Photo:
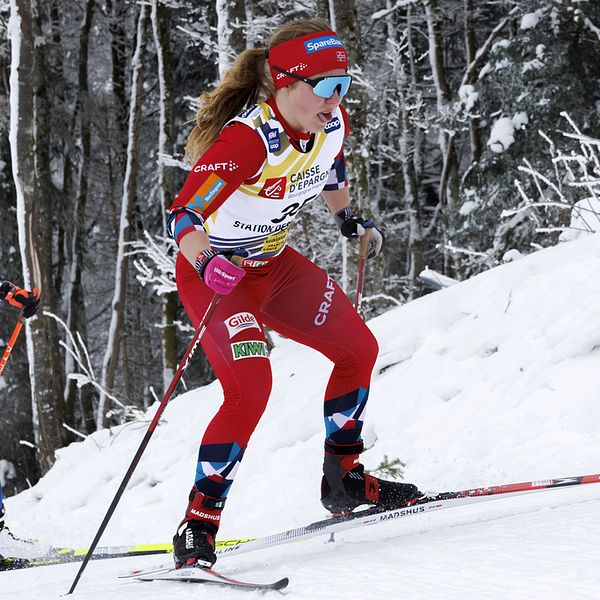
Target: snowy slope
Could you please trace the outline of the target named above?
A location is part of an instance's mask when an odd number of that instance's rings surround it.
[[[369,449],[363,457],[367,468],[375,468],[386,455],[406,462],[405,478],[426,490],[452,489],[600,472],[600,392],[597,385],[600,362],[600,237],[596,235],[539,252],[394,310],[370,322],[381,348],[373,379],[365,436]],[[600,598],[600,522],[600,484],[458,508],[342,534],[333,545],[321,539],[221,560],[220,570],[259,580],[290,576],[289,598],[502,598]],[[324,517],[318,494],[322,456],[322,395],[330,368],[328,360],[288,340],[278,339],[273,353],[274,389],[271,402],[253,438],[229,498],[220,537],[265,535]],[[133,423],[63,449],[54,468],[36,487],[6,502],[12,531],[61,545],[88,546],[145,431],[146,423]],[[192,483],[199,436],[220,403],[220,386],[216,384],[177,397],[170,405],[102,540],[102,544],[159,542],[169,540],[184,508],[186,495]],[[157,563],[157,556],[90,563],[74,596],[91,600],[181,598],[237,598],[241,592],[189,587],[168,583],[142,584],[115,580],[114,575],[131,566]],[[66,565],[0,575],[0,589],[27,600],[57,597],[68,589],[78,565]]]

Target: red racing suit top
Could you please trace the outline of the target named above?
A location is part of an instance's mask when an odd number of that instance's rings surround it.
[[[272,96],[266,101],[249,108],[230,121],[222,131],[218,138],[196,163],[171,208],[169,223],[170,232],[178,243],[190,231],[202,229],[208,234],[211,246],[217,250],[246,248],[249,259],[267,260],[281,253],[285,245],[289,227],[300,210],[325,190],[341,189],[347,185],[343,146],[349,131],[347,114],[341,106],[334,111],[332,119],[321,133],[301,134],[291,129],[279,112]]]

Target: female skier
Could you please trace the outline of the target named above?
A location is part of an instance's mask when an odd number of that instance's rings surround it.
[[[210,568],[216,560],[214,546],[222,509],[249,440],[265,408],[271,389],[271,370],[263,329],[264,325],[327,356],[335,364],[325,392],[324,411],[326,436],[321,496],[322,504],[333,513],[348,512],[363,504],[395,506],[421,496],[415,485],[383,481],[365,473],[358,459],[363,447],[361,433],[371,374],[379,350],[376,340],[337,284],[322,269],[285,244],[291,221],[305,205],[322,195],[345,237],[357,238],[369,231],[369,259],[381,251],[385,238],[372,222],[354,215],[350,204],[343,149],[349,130],[347,114],[340,104],[351,84],[346,50],[335,32],[320,18],[287,23],[274,33],[266,49],[248,49],[241,54],[213,93],[204,94],[186,150],[194,166],[171,209],[168,226],[180,249],[176,270],[177,287],[188,316],[196,328],[216,293],[222,296],[202,338],[202,347],[222,386],[225,400],[204,433],[199,452],[196,475],[185,515],[174,537],[175,566],[194,564]],[[232,252],[243,248],[245,258],[232,263]]]

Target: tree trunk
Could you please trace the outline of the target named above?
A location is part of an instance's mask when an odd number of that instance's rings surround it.
[[[129,240],[129,227],[131,212],[135,201],[139,152],[139,137],[141,117],[143,73],[142,57],[145,44],[145,33],[147,14],[147,5],[141,5],[139,13],[135,51],[132,63],[132,75],[130,100],[126,172],[124,178],[115,273],[114,293],[111,305],[111,318],[106,349],[103,361],[101,383],[104,390],[112,390],[114,385],[124,320],[128,269],[128,258],[126,254],[126,245]],[[99,402],[97,418],[97,429],[103,428],[107,423],[107,396],[102,392]]]
[[[466,49],[467,64],[470,65],[475,62],[477,45],[476,38],[474,11],[473,0],[464,0],[465,45]],[[482,151],[482,145],[480,129],[480,118],[475,116],[469,119],[469,134],[471,154],[471,162],[479,162]]]
[[[165,168],[164,157],[171,154],[173,150],[175,136],[173,114],[173,78],[168,19],[168,12],[164,6],[158,4],[158,0],[153,0],[151,16],[154,42],[156,50],[158,67],[158,78],[160,93],[160,108],[158,154],[158,182],[157,186],[162,219],[162,234],[164,238],[168,237],[166,218],[167,212],[176,193],[172,166]],[[162,335],[163,387],[165,391],[169,385],[177,368],[178,359],[176,329],[174,322],[177,317],[177,295],[174,291],[162,296]]]
[[[404,189],[404,203],[406,208],[409,227],[408,242],[407,275],[409,283],[408,294],[408,300],[413,299],[416,291],[419,287],[417,278],[423,267],[423,232],[421,222],[421,208],[419,198],[419,189],[415,164],[415,153],[419,151],[416,139],[416,127],[411,121],[410,108],[415,105],[416,92],[412,75],[414,68],[414,57],[411,51],[405,52],[399,51],[396,75],[400,110],[399,121],[400,128],[399,149],[399,161],[402,166]],[[394,41],[397,47],[402,44],[402,40],[398,39],[397,30],[390,15],[386,20],[387,24],[388,39]],[[411,34],[412,24],[410,11],[406,19],[406,35],[408,39]]]
[[[369,193],[369,144],[367,122],[369,100],[365,88],[355,82],[350,93],[345,102],[351,122],[351,134],[346,145],[349,178],[351,187],[350,191],[353,205],[357,208],[357,213],[367,216],[377,212],[376,202],[372,202]],[[356,7],[354,0],[329,0],[329,20],[333,29],[338,33],[348,51],[350,71],[356,74],[362,73],[364,57],[358,22]],[[348,244],[342,242],[342,258],[344,276],[342,282],[344,291],[348,293],[347,260]]]
[[[17,198],[19,241],[23,271],[23,283],[26,288],[41,287],[44,308],[55,311],[55,298],[52,268],[52,185],[50,176],[48,154],[50,121],[48,112],[44,57],[45,47],[42,33],[40,7],[36,1],[14,0],[11,6],[11,108],[10,134],[13,174]],[[32,398],[34,433],[41,473],[45,474],[54,462],[56,449],[64,445],[67,438],[64,427],[63,376],[63,365],[60,358],[56,321],[37,316],[27,321],[26,333]]]
[[[16,475],[4,492],[7,496],[27,488],[30,481],[36,481],[39,477],[39,467],[35,450],[32,419],[32,406],[28,367],[26,335],[22,332],[15,345],[0,381],[2,402],[2,409],[0,413],[0,456],[15,465]],[[4,167],[0,172],[0,213],[3,217],[0,221],[0,263],[2,267],[0,277],[16,282],[21,280],[22,267],[19,253],[14,249],[19,248],[19,240],[15,208],[16,204],[16,195],[10,158],[11,155],[8,122],[5,127],[0,127],[0,156],[6,157]],[[0,55],[0,103],[8,108],[9,104],[10,50],[5,39],[6,53]],[[17,319],[17,312],[5,306],[0,309],[0,340],[7,341],[12,333]]]
[[[244,26],[246,19],[245,3],[244,0],[216,0],[217,22],[218,53],[219,75],[222,76],[231,66],[235,57],[244,50],[246,49],[246,37],[244,31]]]
[[[370,103],[366,89],[355,81],[351,93],[346,102],[346,107],[350,113],[352,132],[348,141],[350,173],[352,181],[354,203],[360,211],[368,211],[372,208],[370,202],[368,177],[369,169],[369,163],[368,152],[369,144],[367,122],[368,108]],[[364,56],[356,8],[354,0],[330,0],[330,19],[338,34],[343,41],[348,51],[350,62],[350,69],[359,73],[363,73]]]
[[[444,117],[447,113],[451,98],[451,94],[443,59],[441,30],[440,32],[437,0],[424,0],[424,4],[427,22],[429,47],[429,59],[432,71],[436,94],[438,115],[441,121],[438,139],[442,158],[442,170],[440,178],[439,194],[444,213],[444,267],[446,275],[451,267],[448,252],[446,248],[448,239],[454,234],[454,214],[458,201],[459,178],[458,171],[458,164],[453,135],[448,132],[449,124],[444,122]]]
[[[91,158],[91,140],[88,74],[88,46],[94,6],[94,0],[87,0],[84,9],[84,16],[81,23],[79,41],[78,84],[78,98],[76,108],[76,117],[79,121],[81,156],[73,217],[68,288],[66,295],[68,304],[67,313],[67,327],[73,334],[77,332],[81,335],[83,342],[87,347],[87,327],[85,315],[85,301],[82,283],[82,273],[85,254],[85,220],[88,191],[88,175]],[[83,430],[88,419],[85,413],[89,411],[92,391],[86,386],[79,391],[74,381],[68,379],[65,389],[65,399],[67,411],[73,415],[80,394],[81,424]],[[74,370],[74,362],[71,355],[67,352],[65,369],[67,374]]]

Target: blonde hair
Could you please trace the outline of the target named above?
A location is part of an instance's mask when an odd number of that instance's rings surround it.
[[[332,29],[325,19],[317,18],[293,21],[282,26],[273,33],[266,48],[257,48],[247,49],[238,56],[233,65],[224,75],[218,87],[211,92],[205,92],[200,97],[200,105],[194,119],[195,125],[188,138],[186,149],[187,157],[193,165],[217,138],[225,124],[244,109],[268,98],[273,93],[273,83],[267,68],[266,51],[282,43],[309,34]]]

